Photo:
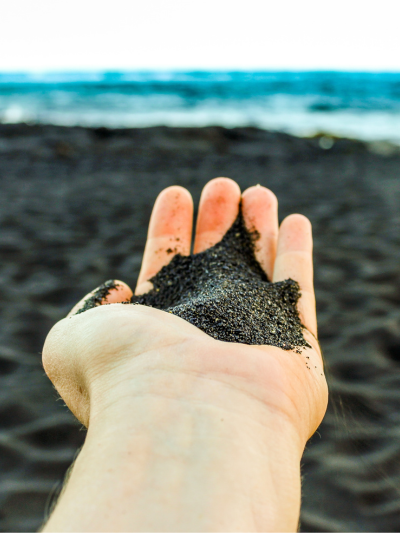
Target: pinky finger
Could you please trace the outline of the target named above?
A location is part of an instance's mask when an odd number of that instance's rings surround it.
[[[280,227],[278,240],[277,253],[274,268],[273,281],[276,282],[291,278],[299,283],[301,296],[298,304],[298,308],[301,320],[304,326],[317,338],[317,328],[315,298],[313,282],[313,269],[312,250],[313,246],[312,237],[312,230],[310,221],[302,215],[294,214],[285,218]]]
[[[67,316],[69,317],[80,313],[100,305],[115,303],[121,303],[129,301],[133,297],[133,292],[127,284],[118,280],[109,280],[88,294],[76,304]]]

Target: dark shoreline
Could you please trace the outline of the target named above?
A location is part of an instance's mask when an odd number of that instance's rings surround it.
[[[400,332],[400,153],[388,146],[336,138],[331,149],[320,148],[319,138],[304,139],[252,128],[155,128],[111,130],[28,125],[0,125],[0,304],[2,326],[0,330],[0,428],[2,432],[0,467],[0,530],[29,531],[39,527],[48,495],[66,471],[85,435],[56,396],[40,365],[40,353],[47,331],[87,292],[110,278],[122,279],[133,286],[138,274],[151,207],[158,192],[174,183],[188,187],[197,203],[203,184],[221,174],[235,179],[243,189],[258,182],[270,188],[278,195],[281,219],[292,212],[300,212],[312,219],[315,242],[315,273],[320,339],[328,368],[331,402],[327,417],[307,448],[304,459],[302,531],[395,531],[400,529],[398,478],[400,474]]]

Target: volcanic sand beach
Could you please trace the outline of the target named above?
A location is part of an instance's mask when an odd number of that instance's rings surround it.
[[[281,219],[294,211],[307,215],[313,224],[315,247],[315,275],[320,340],[326,361],[331,400],[326,419],[308,445],[303,460],[303,502],[301,524],[302,531],[399,531],[400,525],[400,150],[383,143],[368,144],[337,138],[332,147],[319,139],[305,139],[249,128],[229,130],[216,127],[197,129],[152,128],[131,130],[115,130],[16,125],[0,125],[0,302],[1,308],[0,355],[0,530],[24,531],[38,529],[43,519],[44,511],[86,435],[57,396],[41,366],[41,351],[47,331],[86,293],[110,278],[121,279],[133,286],[138,275],[151,208],[159,191],[173,183],[189,188],[197,203],[203,185],[211,178],[225,174],[238,182],[242,189],[257,183],[271,188],[279,198]]]

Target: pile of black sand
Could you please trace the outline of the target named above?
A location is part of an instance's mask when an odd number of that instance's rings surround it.
[[[224,341],[254,345],[272,345],[287,350],[295,349],[300,353],[299,347],[310,347],[303,337],[302,327],[297,309],[297,303],[300,296],[298,283],[291,279],[275,283],[269,282],[254,254],[255,243],[259,236],[257,232],[251,233],[245,227],[242,215],[240,212],[237,219],[219,243],[203,252],[189,256],[177,255],[152,278],[153,289],[144,295],[132,297],[132,303],[149,306],[166,311],[182,318],[216,339]],[[100,305],[110,290],[115,287],[114,281],[110,280],[98,288],[77,314]]]

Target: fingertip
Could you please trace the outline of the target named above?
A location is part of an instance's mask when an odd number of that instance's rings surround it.
[[[242,195],[242,210],[246,226],[251,231],[253,228],[258,230],[259,232],[264,231],[271,233],[277,234],[278,230],[278,220],[277,216],[278,210],[278,202],[277,198],[273,192],[267,188],[259,185],[247,188]]]
[[[115,287],[110,289],[108,293],[102,302],[102,304],[111,303],[121,303],[129,300],[133,297],[133,292],[129,286],[125,282],[118,280],[114,280]]]
[[[159,194],[156,199],[155,206],[157,203],[165,201],[167,198],[172,199],[177,198],[185,200],[193,204],[192,196],[189,191],[185,188],[181,186],[177,185],[172,185],[162,190]]]
[[[282,222],[281,227],[288,225],[295,230],[297,229],[302,230],[306,230],[311,232],[312,226],[310,220],[304,215],[296,213],[297,214],[292,214],[286,217]]]
[[[263,203],[267,202],[269,206],[278,208],[278,201],[276,196],[271,190],[266,187],[262,186],[258,184],[259,185],[252,186],[248,188],[242,193],[242,197],[243,201],[248,201],[253,200],[262,199]]]
[[[212,179],[204,186],[203,192],[207,190],[207,189],[211,187],[212,188],[221,186],[222,187],[227,187],[231,188],[233,192],[241,192],[240,188],[236,181],[230,178],[226,177],[217,177]]]
[[[219,242],[232,225],[238,215],[241,196],[240,186],[230,178],[223,177],[219,177],[209,181],[203,189],[200,200],[196,229],[194,252],[199,253]]]
[[[78,313],[101,305],[115,303],[129,302],[133,295],[131,288],[125,283],[119,280],[109,280],[98,287],[89,293],[76,304],[68,314],[67,318]]]
[[[301,214],[291,214],[284,219],[281,224],[279,234],[278,249],[278,253],[283,253],[287,250],[294,251],[312,251],[312,224],[308,218]]]
[[[189,191],[181,186],[171,186],[161,191],[155,202],[150,220],[148,236],[149,239],[156,238],[160,236],[173,235],[181,233],[185,240],[190,242],[193,212],[193,200]]]

